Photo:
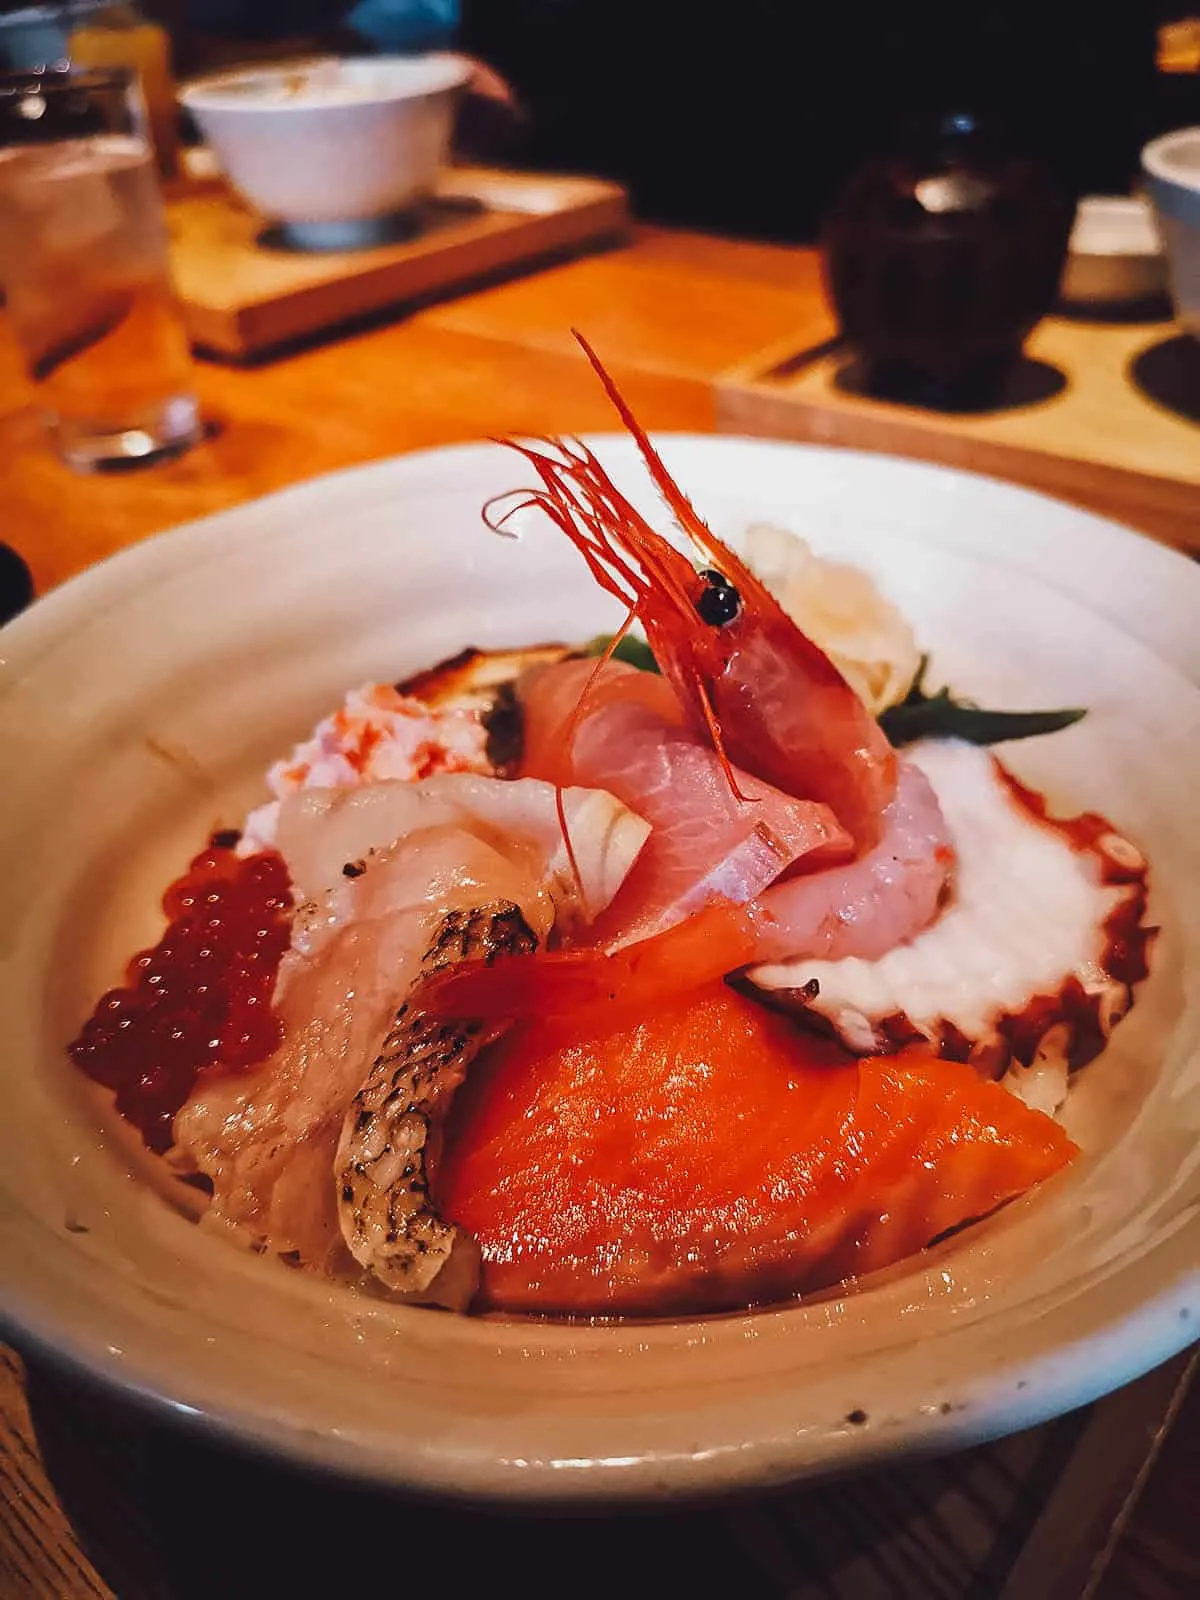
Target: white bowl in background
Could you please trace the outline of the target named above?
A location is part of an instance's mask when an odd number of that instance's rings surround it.
[[[195,81],[181,90],[180,100],[196,121],[229,180],[265,218],[284,224],[293,242],[327,248],[363,242],[364,226],[409,211],[432,193],[449,150],[456,100],[469,75],[465,62],[451,54],[432,54],[418,57],[325,59],[300,64],[250,68]]]
[[[1060,290],[1063,300],[1077,305],[1114,306],[1147,300],[1163,292],[1166,282],[1165,261],[1152,207],[1140,197],[1088,196],[1079,201]]]
[[[1160,942],[1140,1001],[1067,1102],[1084,1157],[1036,1194],[892,1271],[808,1300],[721,1317],[589,1325],[455,1316],[374,1298],[237,1249],[163,1203],[66,1060],[63,1045],[131,953],[161,931],[158,894],[211,829],[259,802],[265,767],[357,683],[400,677],[471,642],[483,647],[611,630],[623,615],[548,521],[530,516],[516,541],[491,538],[478,520],[481,503],[523,481],[521,462],[497,447],[461,445],[323,478],[136,546],[57,589],[3,631],[0,743],[7,759],[0,847],[0,1009],[0,1328],[189,1422],[283,1455],[385,1482],[516,1502],[650,1500],[779,1483],[922,1450],[951,1450],[1079,1406],[1174,1354],[1200,1330],[1200,860],[1194,797],[1200,781],[1200,569],[1180,555],[1072,507],[989,479],[881,456],[733,438],[661,436],[665,463],[722,537],[760,520],[801,529],[818,551],[869,566],[933,651],[935,675],[988,704],[1091,706],[1082,724],[1006,752],[1016,772],[1063,810],[1096,806],[1149,851]],[[587,441],[644,515],[664,516],[628,439]]]
[[[1142,167],[1147,176],[1147,190],[1154,205],[1167,256],[1172,293],[1179,318],[1193,332],[1200,334],[1200,126],[1172,132],[1149,143],[1142,152]]]

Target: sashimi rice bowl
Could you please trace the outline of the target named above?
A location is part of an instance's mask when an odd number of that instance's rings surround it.
[[[510,440],[513,491],[481,506],[480,543],[549,530],[612,611],[608,632],[454,640],[441,657],[338,687],[312,726],[295,720],[247,806],[211,789],[211,823],[161,880],[161,907],[144,946],[115,953],[60,1041],[64,1075],[138,1195],[138,1218],[163,1241],[188,1233],[237,1269],[239,1284],[296,1285],[327,1321],[416,1342],[424,1361],[466,1361],[472,1339],[561,1365],[614,1336],[650,1352],[664,1327],[690,1327],[689,1349],[732,1320],[770,1340],[791,1308],[847,1320],[847,1349],[870,1350],[869,1326],[852,1309],[878,1291],[911,1311],[904,1284],[953,1298],[959,1252],[973,1248],[991,1263],[954,1307],[967,1320],[987,1314],[987,1276],[1005,1272],[1012,1219],[1044,1219],[1115,1140],[1081,1089],[1112,1071],[1110,1100],[1131,1120],[1155,1083],[1156,1064],[1114,1063],[1114,1050],[1159,980],[1158,895],[1151,845],[1083,788],[1047,787],[1022,753],[1070,744],[1103,710],[1085,703],[982,707],[959,666],[953,684],[886,585],[860,564],[814,553],[799,528],[751,522],[732,543],[713,532],[584,343],[662,502],[654,518],[626,498],[596,450],[572,439]],[[188,1293],[181,1255],[158,1287],[172,1306]],[[103,1225],[74,1208],[65,1225],[84,1237]],[[847,1402],[848,1435],[869,1420]]]

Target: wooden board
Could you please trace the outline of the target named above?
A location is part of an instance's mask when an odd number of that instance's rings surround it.
[[[497,273],[622,235],[628,224],[627,196],[619,186],[595,179],[525,174],[462,166],[445,171],[436,196],[422,211],[419,231],[409,240],[347,252],[304,252],[273,244],[260,218],[219,181],[196,181],[170,192],[167,205],[174,273],[190,337],[204,351],[236,360],[261,354],[289,341],[336,328],[352,319],[440,294]]]
[[[831,316],[828,342],[803,351],[776,344],[724,372],[717,380],[717,423],[724,430],[907,455],[1004,478],[1101,511],[1181,548],[1200,552],[1200,345],[1169,323],[1101,324],[1050,317],[1036,328],[1026,347],[1027,360],[1009,405],[983,414],[949,414],[867,398],[848,391],[852,370],[848,355],[837,345]]]

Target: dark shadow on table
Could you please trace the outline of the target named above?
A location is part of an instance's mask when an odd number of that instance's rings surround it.
[[[691,1512],[619,1518],[535,1517],[478,1510],[354,1486],[316,1472],[280,1465],[157,1422],[62,1374],[28,1369],[29,1404],[48,1474],[90,1559],[121,1600],[261,1600],[271,1596],[361,1595],[482,1596],[508,1588],[526,1600],[663,1593],[671,1573],[680,1574],[680,1548],[715,1593],[738,1594],[746,1580],[746,1556],[707,1533],[704,1520]]]
[[[1200,423],[1200,338],[1180,331],[1151,346],[1134,359],[1130,366],[1130,379],[1149,399],[1187,421]]]
[[[1163,292],[1128,301],[1089,304],[1085,303],[1060,302],[1055,308],[1054,315],[1066,321],[1108,327],[1148,324],[1171,321],[1173,313],[1169,296]]]
[[[595,1516],[502,1513],[427,1501],[364,1488],[252,1456],[156,1421],[85,1382],[30,1367],[28,1399],[49,1476],[93,1564],[122,1600],[256,1600],[344,1594],[473,1597],[511,1589],[525,1600],[658,1600],[670,1594],[755,1600],[853,1600],[858,1582],[870,1580],[870,1593],[914,1600],[987,1600],[996,1595],[1078,1441],[1086,1412],[1026,1435],[1023,1455],[987,1447],[866,1477],[779,1495],[665,1512]]]
[[[488,209],[480,199],[470,195],[434,197],[417,208],[387,216],[350,223],[339,223],[325,244],[312,243],[305,237],[296,237],[285,222],[265,225],[257,236],[257,244],[263,249],[301,255],[328,253],[339,255],[365,252],[436,235],[456,226],[463,218],[481,215]]]
[[[946,391],[918,375],[897,367],[889,371],[866,368],[853,357],[837,371],[833,382],[840,391],[853,396],[913,406],[943,415],[993,415],[1042,404],[1063,392],[1069,380],[1053,364],[1023,355],[1000,374],[983,373],[976,385],[968,381],[954,391]]]

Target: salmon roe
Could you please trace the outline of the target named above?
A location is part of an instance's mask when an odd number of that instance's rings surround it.
[[[139,952],[127,966],[124,985],[105,993],[69,1050],[74,1061],[90,1078],[116,1092],[116,1109],[139,1129],[150,1148],[162,1153],[173,1143],[172,1120],[201,1075],[244,1070],[270,1056],[282,1038],[282,1026],[270,1005],[279,963],[289,944],[292,894],[283,857],[272,851],[241,858],[216,834],[209,848],[194,858],[187,872],[170,886],[161,901],[169,925],[156,947]]]

